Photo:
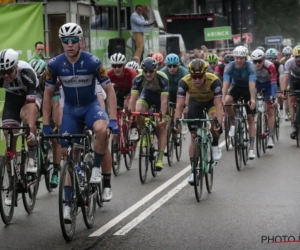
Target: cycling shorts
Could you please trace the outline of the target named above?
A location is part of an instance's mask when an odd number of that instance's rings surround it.
[[[263,94],[265,102],[269,102],[271,100],[272,94],[272,85],[269,83],[267,83],[263,84],[259,82],[256,82],[256,88],[258,93],[263,89],[264,89]]]
[[[151,91],[144,89],[143,89],[140,94],[140,96],[138,100],[137,99],[137,103],[145,105],[147,108],[148,110],[151,106],[155,106],[156,111],[160,111],[161,109],[161,101],[160,94],[154,93]]]
[[[291,75],[290,80],[290,96],[294,96],[298,95],[293,92],[295,90],[300,90],[300,79],[296,78],[295,77]]]
[[[243,98],[245,103],[248,103],[251,99],[251,97],[250,92],[248,87],[240,87],[232,85],[230,85],[227,95],[228,95],[232,97],[234,102],[236,103],[240,98],[241,97]],[[248,105],[246,107],[245,105],[246,113],[249,114],[253,114],[255,113],[255,109],[253,110],[252,111]]]

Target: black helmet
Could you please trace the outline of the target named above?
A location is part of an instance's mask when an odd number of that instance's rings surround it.
[[[188,67],[190,75],[191,74],[205,74],[208,67],[208,65],[206,61],[202,59],[194,59],[189,63]]]
[[[228,54],[224,56],[224,62],[227,64],[233,61],[234,61],[234,57],[230,54]]]
[[[150,57],[148,57],[144,59],[141,64],[141,69],[146,70],[153,70],[157,69],[157,61],[154,59]]]

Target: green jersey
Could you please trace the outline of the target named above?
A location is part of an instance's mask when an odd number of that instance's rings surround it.
[[[34,56],[27,62],[31,62],[29,61],[40,59],[45,60],[43,56],[40,56],[36,54],[32,55]]]
[[[179,66],[178,70],[176,75],[171,75],[168,70],[167,65],[160,70],[160,71],[164,72],[167,76],[169,80],[169,95],[175,95],[177,94],[178,84],[179,80],[188,74],[189,74],[189,72],[185,67],[181,66]]]

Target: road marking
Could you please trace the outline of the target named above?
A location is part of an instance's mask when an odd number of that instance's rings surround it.
[[[156,195],[161,192],[181,177],[189,171],[190,171],[190,165],[188,165],[188,166],[157,188],[143,198],[139,201],[130,207],[113,219],[107,223],[90,235],[88,236],[91,237],[98,237],[104,234],[105,233],[125,218],[131,214],[143,205],[150,200]],[[222,148],[225,144],[224,140],[223,142],[218,145]]]
[[[124,235],[128,233],[129,231],[135,227],[141,222],[145,219],[152,213],[160,207],[165,203],[171,198],[188,184],[187,181],[188,180],[185,180],[171,190],[164,196],[156,202],[149,207],[143,212],[127,224],[115,233],[114,235]],[[223,142],[218,146],[223,147],[225,144],[225,142]],[[190,169],[190,166],[187,167]]]

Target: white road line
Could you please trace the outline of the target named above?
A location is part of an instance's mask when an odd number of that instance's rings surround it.
[[[151,199],[156,195],[161,192],[181,177],[189,171],[190,171],[190,165],[188,165],[188,166],[178,173],[171,178],[146,196],[136,203],[123,212],[113,219],[107,223],[90,235],[88,236],[91,237],[98,237],[104,234],[105,233],[121,221],[143,205]],[[225,144],[224,140],[223,142],[218,145],[222,148]]]

